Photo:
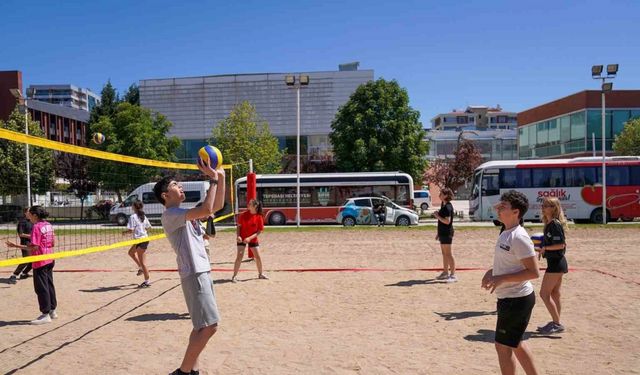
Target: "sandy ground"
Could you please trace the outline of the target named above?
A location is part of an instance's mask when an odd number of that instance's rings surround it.
[[[222,317],[219,330],[201,356],[201,374],[491,374],[499,372],[493,341],[495,322],[495,296],[479,288],[483,270],[460,271],[458,284],[443,284],[432,280],[438,272],[414,270],[441,266],[441,256],[433,228],[354,230],[338,228],[264,233],[261,240],[270,281],[256,280],[255,263],[244,263],[240,284],[228,283],[235,250],[233,232],[218,233],[212,253],[217,298]],[[15,285],[6,284],[10,269],[0,269],[0,374],[167,374],[179,365],[191,327],[176,272],[153,272],[151,289],[135,289],[140,281],[125,248],[57,261],[56,270],[108,270],[112,272],[56,272],[60,318],[49,325],[33,326],[26,323],[40,314],[30,278]],[[637,227],[608,229],[574,228],[568,234],[568,260],[575,270],[566,275],[563,284],[563,322],[568,330],[559,336],[534,335],[535,327],[551,320],[542,301],[538,299],[527,335],[541,374],[640,374],[640,279],[638,275],[640,231]],[[458,229],[453,245],[459,267],[490,268],[497,229],[493,228]],[[165,239],[149,245],[149,264],[152,269],[175,268],[175,258]],[[363,272],[290,272],[283,269],[315,269],[373,268]],[[540,279],[534,284],[539,291]]]

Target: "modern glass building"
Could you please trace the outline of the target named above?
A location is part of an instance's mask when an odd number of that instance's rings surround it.
[[[29,99],[41,101],[91,112],[94,107],[100,103],[100,97],[90,90],[85,88],[80,88],[74,85],[68,84],[63,85],[30,85],[27,90],[27,95]]]
[[[601,91],[587,90],[542,105],[525,111],[518,114],[518,153],[519,159],[548,158],[591,156],[594,152],[601,156],[602,133],[601,106]],[[640,90],[616,90],[606,94],[605,101],[606,106],[605,117],[605,150],[607,154],[613,155],[612,146],[615,136],[621,133],[625,122],[633,118],[640,117]]]
[[[212,135],[212,130],[216,124],[228,116],[234,106],[246,100],[256,107],[258,115],[268,123],[271,131],[279,140],[281,149],[287,148],[288,153],[295,153],[296,146],[296,90],[287,87],[284,80],[287,73],[262,73],[207,76],[183,78],[149,79],[139,81],[141,105],[166,116],[174,124],[169,134],[182,139],[183,146],[177,157],[183,161],[194,160],[198,149],[203,146]],[[331,158],[331,147],[328,135],[331,130],[330,125],[339,107],[345,103],[358,86],[373,79],[374,70],[357,70],[357,64],[341,65],[339,71],[290,73],[294,75],[307,74],[310,78],[309,85],[301,89],[301,154],[308,155],[309,161]]]
[[[516,130],[496,130],[474,131],[466,130],[462,136],[465,140],[472,140],[479,149],[482,156],[485,161],[496,160],[510,160],[517,159],[516,138]],[[461,131],[446,131],[432,130],[427,132],[426,139],[430,144],[428,159],[432,160],[438,158],[453,158]]]

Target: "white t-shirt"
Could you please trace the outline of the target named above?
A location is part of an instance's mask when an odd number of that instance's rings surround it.
[[[535,256],[533,243],[527,232],[522,226],[519,225],[514,228],[504,231],[499,237],[495,249],[493,271],[494,276],[516,273],[526,269],[520,260]],[[533,292],[533,286],[529,280],[521,282],[510,282],[504,283],[497,287],[495,291],[498,298],[513,298],[526,296]]]
[[[208,272],[212,269],[204,246],[203,237],[204,232],[197,220],[186,222],[186,215],[187,209],[173,207],[165,210],[161,219],[164,231],[174,250],[177,256],[177,262],[179,274],[183,278],[197,273]]]
[[[129,230],[133,230],[133,238],[136,239],[148,237],[147,229],[151,227],[151,225],[146,215],[143,222],[141,222],[137,214],[133,213],[135,214],[130,215],[127,226]]]

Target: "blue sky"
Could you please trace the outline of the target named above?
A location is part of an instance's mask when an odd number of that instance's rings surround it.
[[[285,72],[336,70],[339,63],[361,61],[360,69],[374,69],[376,78],[395,79],[408,90],[412,106],[420,111],[423,124],[436,114],[469,105],[500,105],[505,109],[519,111],[586,89],[597,89],[600,84],[589,77],[592,64],[620,63],[620,72],[614,83],[615,89],[640,89],[640,32],[637,27],[640,4],[638,0],[598,1],[427,1],[303,1],[186,1],[142,0],[84,1],[2,0],[0,4],[2,45],[0,49],[0,70],[22,70],[24,84],[71,83],[98,92],[109,78],[120,92],[141,79],[238,73]]]

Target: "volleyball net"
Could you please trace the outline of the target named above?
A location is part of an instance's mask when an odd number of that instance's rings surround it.
[[[130,246],[137,243],[165,238],[160,223],[160,217],[165,208],[157,200],[153,191],[154,183],[166,176],[173,176],[182,183],[185,197],[182,207],[189,208],[194,207],[204,200],[209,184],[195,164],[178,163],[140,158],[101,151],[97,149],[77,146],[28,135],[0,128],[0,268],[46,259],[57,259]],[[7,246],[5,242],[20,243],[19,230],[23,233],[31,228],[24,214],[24,208],[40,204],[49,215],[47,219],[54,227],[55,239],[54,254],[39,256],[27,256],[19,249]],[[144,213],[152,225],[148,230],[149,238],[134,240],[127,227],[135,202],[142,202]],[[227,175],[225,206],[216,215],[215,221],[233,221],[233,178],[231,165],[223,165]],[[26,146],[29,150],[29,171],[27,174]]]

